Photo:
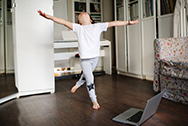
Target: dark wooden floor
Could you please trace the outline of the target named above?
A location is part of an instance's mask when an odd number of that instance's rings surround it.
[[[125,126],[125,124],[120,123],[112,121],[112,118],[130,108],[131,107],[144,108],[147,100],[156,94],[152,89],[152,82],[119,75],[115,75],[111,76],[107,75],[95,76],[96,92],[98,97],[98,101],[101,107],[99,110],[92,110],[92,104],[88,96],[85,85],[81,87],[73,95],[70,91],[71,87],[76,83],[76,79],[69,78],[60,80],[56,80],[56,92],[53,94],[46,94],[23,97],[9,101],[1,105],[0,106],[0,126]],[[188,106],[170,101],[163,98],[156,113],[148,120],[142,126],[188,126]]]
[[[4,97],[15,93],[18,92],[18,91],[15,85],[15,81],[14,74],[0,74],[0,98],[3,98]]]

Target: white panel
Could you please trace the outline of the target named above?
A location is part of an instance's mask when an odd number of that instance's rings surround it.
[[[4,31],[3,33],[4,29],[3,24],[3,1],[0,1],[0,7],[1,5],[0,10],[0,73],[4,73],[4,38],[3,40],[4,37],[4,33],[3,35]]]
[[[187,23],[186,12],[186,8],[183,8],[183,34],[184,32],[183,37],[186,37],[187,33],[186,29],[187,27],[187,25],[188,21]],[[187,2],[188,2],[188,1],[187,0]]]
[[[111,58],[112,60],[111,55],[111,44],[109,44],[109,47],[104,47],[104,51],[105,51],[103,55],[104,59],[103,57],[104,61],[103,59],[103,67],[106,74],[110,74],[111,76],[112,72],[112,68],[111,70],[112,65]],[[102,53],[99,54],[102,55]]]
[[[74,58],[75,56],[75,54],[79,53],[77,52],[64,52],[62,53],[55,53],[54,55],[54,59],[55,61],[62,60],[69,60],[70,58]],[[104,50],[100,50],[100,56],[98,57],[104,57],[105,55],[105,51]]]
[[[70,58],[74,58],[75,56],[75,54],[79,53],[77,52],[65,52],[63,53],[55,53],[54,55],[54,59],[55,61],[62,60],[69,60]]]
[[[6,64],[7,70],[7,72],[12,72],[14,69],[14,63],[13,48],[13,43],[12,30],[12,26],[7,26],[7,35],[6,50],[6,59],[7,57],[6,61],[7,65]]]
[[[35,91],[40,92],[40,89],[44,91],[50,89],[54,89],[54,60],[53,37],[53,22],[45,19],[38,14],[37,11],[39,9],[53,16],[53,0],[19,0],[15,0],[16,6],[13,10],[13,17],[14,43],[15,64],[16,84],[19,92]]]
[[[54,43],[54,47],[55,49],[62,48],[78,48],[78,42],[60,42],[58,43]]]
[[[54,42],[54,47],[55,49],[62,48],[78,48],[78,42],[74,41],[66,41],[58,40]],[[106,40],[102,41],[100,41],[100,46],[109,46],[110,45],[110,41]]]
[[[173,37],[173,14],[167,14],[169,15],[160,16],[158,20],[159,20],[159,26],[158,24],[159,29],[158,27],[159,31],[159,38],[164,38]]]
[[[65,19],[66,20],[68,20],[67,15],[67,0],[54,0],[54,16]],[[54,40],[61,40],[62,38],[61,31],[66,30],[67,30],[69,29],[64,26],[56,23],[54,23]]]
[[[134,24],[136,25],[132,25],[128,26],[128,32],[129,30],[128,37],[128,72],[130,73],[137,74],[141,74],[141,40],[139,38],[139,24]]]
[[[125,72],[127,71],[127,69],[126,65],[127,67],[126,63],[127,65],[126,54],[125,35],[124,28],[123,26],[121,27],[117,27],[117,34],[116,38],[117,36],[116,41],[117,39],[116,44],[117,47],[116,48],[117,57],[116,55],[117,65],[117,69],[122,71]]]
[[[143,60],[142,58],[143,64],[143,74],[149,76],[153,76],[154,68],[154,50],[153,45],[155,37],[155,32],[154,28],[155,24],[154,23],[154,19],[152,18],[151,17],[148,21],[148,19],[143,21],[143,47],[142,45],[143,49]]]
[[[3,37],[4,39],[3,29],[3,25],[0,24],[0,73],[4,73],[4,40]]]

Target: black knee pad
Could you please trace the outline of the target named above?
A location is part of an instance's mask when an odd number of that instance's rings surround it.
[[[91,83],[90,85],[87,85],[87,87],[89,91],[93,89],[94,89],[94,84]]]

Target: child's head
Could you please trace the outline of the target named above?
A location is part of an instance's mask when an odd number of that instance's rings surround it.
[[[96,23],[92,18],[90,14],[86,12],[82,12],[79,16],[78,19],[78,23],[82,25],[83,23],[87,23],[90,22],[92,24]]]

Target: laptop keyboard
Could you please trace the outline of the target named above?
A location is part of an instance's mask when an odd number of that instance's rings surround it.
[[[127,121],[135,122],[135,123],[139,122],[143,113],[143,111],[140,111],[136,113],[132,116],[127,119]]]

